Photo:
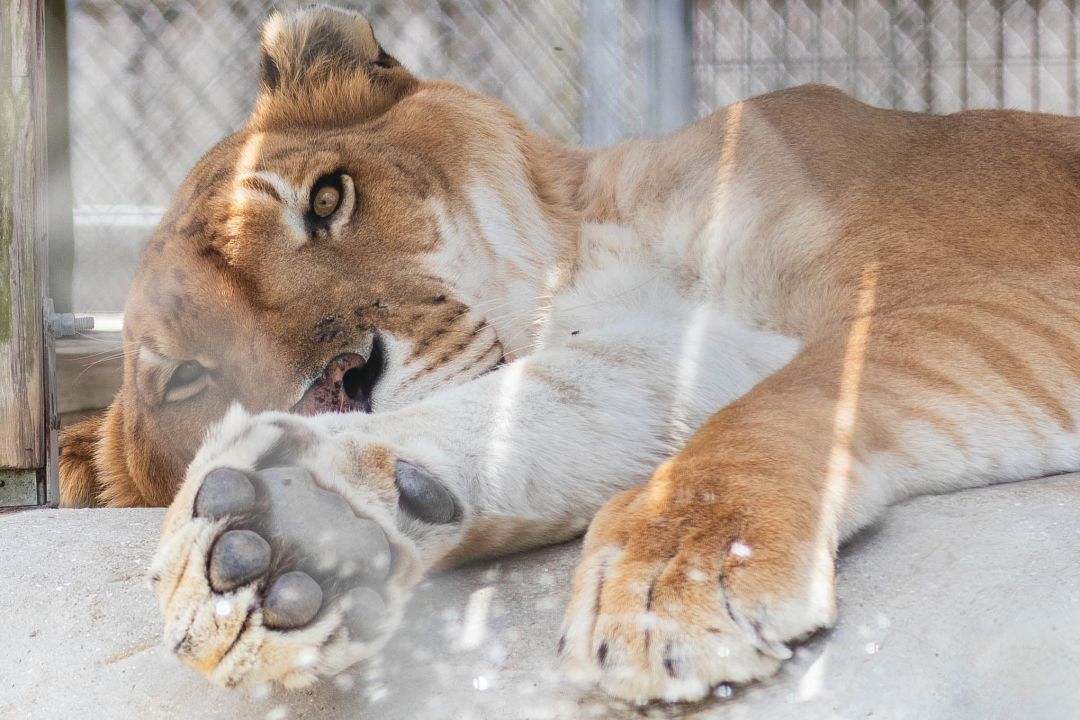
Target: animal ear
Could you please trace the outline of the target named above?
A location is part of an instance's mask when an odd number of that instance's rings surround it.
[[[95,458],[104,425],[105,415],[101,414],[78,422],[61,430],[59,440],[60,503],[62,507],[93,507],[99,504],[100,487]]]
[[[299,127],[341,127],[377,117],[393,104],[416,89],[418,81],[383,49],[377,40],[369,22],[358,13],[324,6],[314,6],[303,10],[287,13],[276,13],[267,20],[262,30],[260,95],[249,125],[257,131]]]

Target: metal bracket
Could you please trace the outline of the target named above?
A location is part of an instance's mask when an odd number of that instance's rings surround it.
[[[71,313],[55,313],[53,299],[46,297],[43,304],[43,318],[45,329],[45,379],[46,417],[47,421],[46,466],[40,477],[40,483],[43,497],[39,497],[39,503],[55,507],[60,503],[59,479],[59,456],[58,433],[60,425],[56,370],[56,340],[61,337],[74,336],[93,329],[94,325],[94,318],[90,316],[77,316]]]
[[[30,507],[44,503],[41,494],[42,489],[36,470],[0,469],[0,508],[17,507]]]

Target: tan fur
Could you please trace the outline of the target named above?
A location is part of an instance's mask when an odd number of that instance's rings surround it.
[[[264,34],[264,52],[274,66],[249,124],[199,161],[144,253],[125,316],[125,384],[105,417],[66,431],[62,461],[65,504],[166,504],[209,425],[237,400],[252,412],[291,408],[311,375],[374,327],[408,338],[427,373],[482,348],[512,360],[522,341],[498,336],[439,280],[412,271],[409,260],[434,251],[438,236],[425,203],[433,199],[479,223],[462,194],[466,179],[480,177],[507,207],[534,201],[558,240],[555,283],[568,286],[588,249],[581,246],[582,223],[615,223],[632,229],[659,258],[673,259],[668,230],[677,223],[686,237],[724,240],[690,249],[673,275],[688,290],[705,286],[745,323],[802,339],[794,361],[715,414],[649,481],[612,499],[591,524],[568,615],[593,618],[570,654],[585,663],[598,655],[591,638],[607,637],[636,674],[602,680],[608,690],[627,697],[669,697],[661,684],[669,646],[710,647],[715,638],[751,637],[703,682],[753,680],[774,670],[792,640],[832,621],[832,559],[844,531],[857,525],[865,469],[884,458],[917,477],[937,470],[920,445],[929,437],[963,456],[995,422],[1038,439],[1074,432],[1080,353],[1080,120],[1006,111],[972,111],[941,117],[874,109],[825,87],[797,87],[735,104],[671,136],[589,151],[538,139],[497,102],[453,85],[418,81],[384,53],[362,17],[318,12],[271,20]],[[298,188],[344,167],[356,185],[357,209],[349,223],[312,241],[281,222],[283,198],[266,173]],[[487,519],[472,527],[446,563],[562,539],[581,529]],[[195,400],[165,404],[161,394],[172,364],[191,358],[214,370],[214,385]],[[531,197],[513,196],[507,177],[527,176]],[[169,523],[183,524],[193,498],[180,498]],[[160,367],[140,361],[140,347],[166,359]],[[626,620],[644,613],[658,620],[654,630]],[[371,460],[390,484],[389,455]],[[571,392],[557,378],[534,371],[557,392]],[[668,698],[699,696],[698,685]],[[493,284],[525,271],[511,266]],[[333,44],[311,45],[329,29]],[[697,579],[717,579],[720,595]]]
[[[498,103],[449,84],[428,83],[386,112],[384,87],[361,68],[354,74],[321,73],[316,79],[321,99],[338,110],[313,106],[297,94],[317,89],[264,90],[249,126],[223,141],[193,169],[143,253],[125,310],[124,383],[98,432],[96,457],[85,451],[89,424],[63,434],[65,503],[114,506],[168,504],[207,427],[235,400],[251,410],[288,409],[298,400],[298,387],[334,355],[350,348],[373,327],[416,340],[433,370],[464,350],[467,339],[486,340],[496,359],[502,349],[490,330],[434,278],[411,273],[406,258],[431,251],[434,234],[421,205],[433,195],[460,205],[458,178],[466,169],[498,176],[507,162],[500,152],[516,152],[523,141],[531,153],[513,158],[532,179],[550,222],[566,235],[566,263],[573,255],[571,188],[556,183],[581,171],[577,153],[532,136]],[[266,193],[252,192],[251,172],[268,170],[300,184],[343,166],[351,167],[362,205],[349,231],[355,236],[297,250],[276,244],[279,203]],[[213,390],[192,403],[162,403],[166,373],[140,362],[138,349],[145,346],[174,361],[201,360],[218,375]],[[324,140],[313,152],[310,122],[296,113],[319,111]],[[357,16],[334,12],[346,22],[367,22]],[[484,129],[491,117],[500,118],[498,129]],[[267,32],[276,44],[283,32]],[[415,79],[400,79],[403,86],[416,85]],[[408,74],[397,65],[392,77]],[[295,21],[284,25],[299,33]]]
[[[959,423],[977,424],[1003,404],[1037,437],[1048,422],[1066,433],[1075,430],[1075,404],[1066,399],[1080,372],[1080,272],[1080,120],[1003,111],[972,111],[942,118],[872,109],[827,88],[807,87],[767,95],[725,110],[662,144],[638,177],[652,182],[602,183],[603,213],[648,223],[652,205],[667,205],[663,187],[694,194],[685,184],[655,182],[666,166],[677,162],[737,164],[738,183],[761,183],[766,193],[824,198],[835,224],[802,227],[795,247],[779,247],[762,285],[779,280],[760,307],[760,322],[801,334],[804,346],[792,363],[713,416],[674,459],[660,468],[649,484],[626,492],[601,511],[590,528],[574,602],[596,603],[601,617],[635,617],[645,610],[682,628],[701,627],[702,618],[727,617],[732,609],[806,602],[815,573],[815,553],[831,559],[839,539],[834,528],[859,490],[860,475],[848,466],[838,473],[831,465],[839,450],[859,462],[887,452],[919,465],[904,444],[913,427],[924,424],[964,448]],[[607,633],[623,640],[642,674],[658,659],[648,656],[649,630],[628,627]],[[621,552],[595,588],[589,557],[615,549]],[[729,608],[688,575],[687,568],[720,579]],[[833,433],[847,391],[857,423],[842,437]],[[612,680],[606,689],[625,696],[662,694]],[[728,551],[736,540],[752,550],[752,561]],[[861,369],[856,384],[845,392],[845,376],[855,364]],[[738,131],[724,135],[733,113],[742,115]],[[720,147],[701,142],[703,134],[725,138]],[[958,401],[962,414],[947,415],[948,401]],[[788,157],[769,158],[773,147],[792,152]],[[868,283],[873,303],[859,308]],[[865,336],[851,347],[861,322]],[[725,160],[727,144],[739,147]]]
[[[63,435],[63,444],[59,451],[60,473],[63,478],[61,504],[65,507],[87,507],[93,505],[99,492],[96,479],[100,472],[96,467],[94,452],[99,440],[102,420],[101,416],[94,416],[83,420],[66,428]]]
[[[828,89],[807,87],[755,99],[719,113],[669,139],[626,144],[598,154],[580,185],[580,153],[530,139],[533,156],[524,159],[537,179],[537,191],[561,227],[574,227],[575,218],[657,226],[680,195],[701,197],[684,182],[687,169],[708,194],[725,147],[736,146],[740,183],[828,199],[828,215],[840,219],[840,228],[800,228],[800,246],[781,271],[767,267],[770,304],[760,309],[759,322],[808,337],[831,332],[839,337],[858,268],[871,257],[889,270],[882,278],[879,307],[899,312],[935,292],[947,292],[940,312],[922,319],[929,333],[939,327],[957,343],[966,329],[950,312],[1003,324],[1024,315],[1024,306],[1005,307],[980,279],[975,287],[963,287],[964,272],[1000,276],[1001,287],[1059,323],[1072,309],[1054,296],[1070,289],[1076,250],[1070,234],[1077,212],[1073,177],[1080,169],[1068,119],[998,111],[974,111],[944,118],[870,109]],[[258,139],[261,155],[279,155],[277,171],[287,175],[290,147],[308,164],[302,129],[287,135],[244,132],[225,141],[195,169],[144,254],[127,313],[128,356],[125,383],[105,429],[117,451],[88,474],[89,453],[66,454],[64,480],[69,498],[96,496],[95,482],[120,504],[166,503],[170,495],[136,487],[131,474],[143,467],[158,478],[138,484],[166,483],[193,453],[199,431],[191,432],[185,449],[163,446],[157,451],[174,459],[171,474],[149,452],[158,422],[135,380],[135,342],[148,337],[193,354],[183,326],[201,315],[212,317],[222,336],[249,335],[234,347],[274,346],[308,367],[325,352],[311,337],[316,318],[276,317],[295,295],[341,284],[315,267],[298,272],[294,254],[255,261],[248,255],[268,248],[240,246],[226,233],[207,231],[237,210],[216,200],[234,178],[239,153]],[[371,176],[358,179],[371,214],[365,224],[380,228],[381,241],[400,250],[423,251],[424,228],[408,222],[412,198],[438,184],[453,199],[453,175],[464,165],[485,113],[504,109],[452,86],[437,84],[418,91],[368,133],[392,141],[344,136],[342,150],[327,155],[327,167],[343,152],[362,153]],[[445,314],[430,313],[432,299],[446,293],[381,266],[370,245],[355,252],[367,295],[389,307],[353,308],[361,322],[404,328],[423,337],[435,361],[454,346],[436,334],[461,308],[445,301]],[[1045,388],[1007,351],[970,330],[965,336],[1006,380],[1067,423],[1052,388]],[[923,388],[959,393],[960,384],[916,358],[882,358],[900,373],[913,374]],[[288,407],[281,382],[230,388],[232,397],[255,409]],[[256,232],[265,221],[257,207],[247,207],[242,220],[233,218],[234,237]],[[272,310],[265,328],[237,327],[244,306]],[[1056,325],[1043,325],[1039,337],[1067,356],[1072,343]],[[223,399],[198,417],[182,417],[185,427],[203,428],[227,405]],[[124,436],[118,415],[137,417],[143,437]],[[434,107],[453,121],[431,129],[423,128]],[[89,424],[65,434],[65,446],[85,442]],[[771,140],[795,152],[775,162],[768,157]],[[604,168],[631,162],[635,173],[610,175]],[[299,287],[275,287],[274,277],[299,277]],[[228,318],[217,317],[220,302],[231,308]],[[401,154],[398,140],[408,140],[410,152]],[[742,115],[741,128],[732,128],[731,116]],[[282,376],[281,368],[266,368],[270,378]],[[1035,248],[1026,241],[1035,234],[1041,241]],[[422,158],[439,158],[430,170]],[[572,258],[573,235],[565,247]]]

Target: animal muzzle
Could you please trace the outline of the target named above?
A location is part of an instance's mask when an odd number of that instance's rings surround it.
[[[331,412],[372,412],[372,393],[377,382],[382,373],[384,360],[381,344],[377,339],[373,343],[371,354],[367,359],[356,353],[344,353],[335,357],[327,364],[322,373],[308,388],[301,399],[291,408],[292,412],[304,415],[312,415]]]

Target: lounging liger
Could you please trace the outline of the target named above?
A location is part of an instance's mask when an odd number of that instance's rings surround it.
[[[306,685],[376,653],[394,631],[411,588],[433,568],[586,536],[557,650],[568,673],[627,699],[696,700],[718,683],[751,681],[774,673],[797,642],[835,620],[834,560],[842,542],[902,498],[1080,469],[1080,120],[1002,110],[935,116],[871,108],[826,87],[799,87],[735,103],[672,135],[589,150],[538,136],[499,102],[454,84],[417,79],[382,48],[365,18],[350,12],[320,7],[269,18],[263,31],[260,92],[249,121],[196,164],[144,251],[124,314],[124,384],[108,411],[65,432],[61,462],[66,505],[171,505],[151,572],[170,649],[216,683]]]

